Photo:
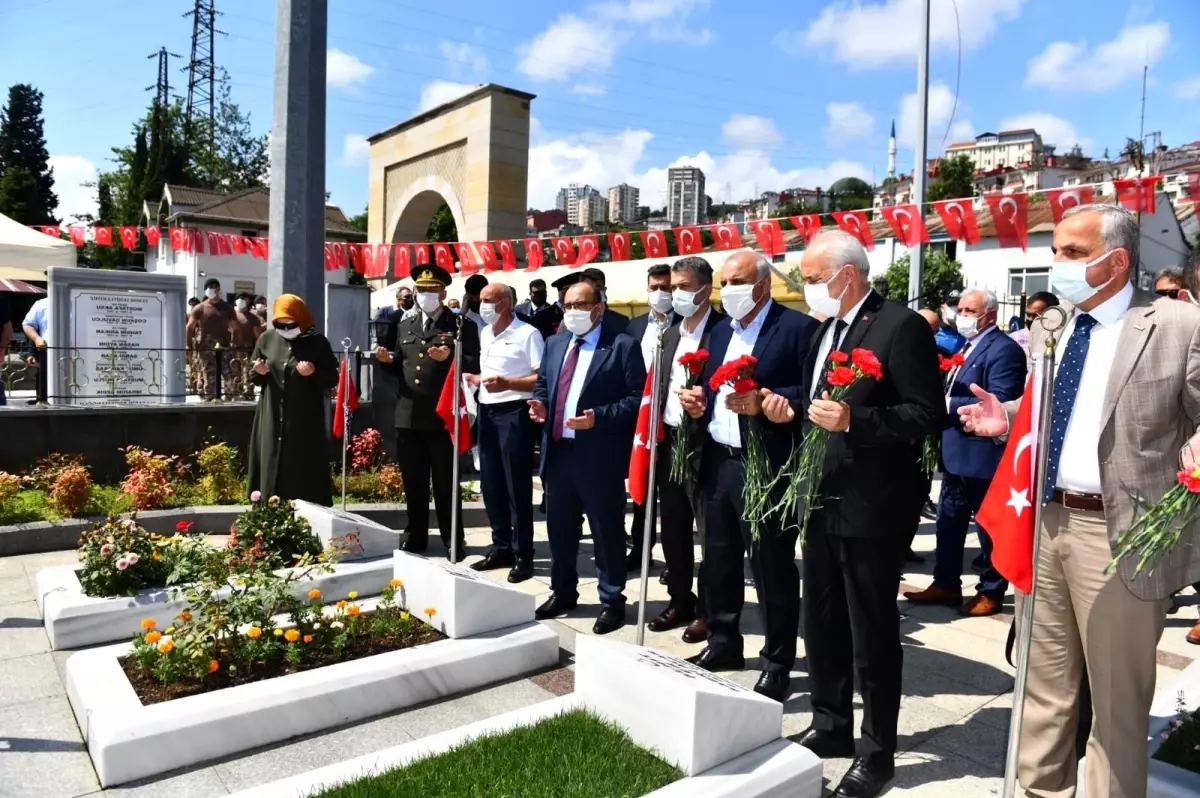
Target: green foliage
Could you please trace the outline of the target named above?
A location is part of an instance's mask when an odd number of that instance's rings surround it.
[[[1194,773],[1200,773],[1200,710],[1189,712],[1183,692],[1177,696],[1176,711],[1177,717],[1171,721],[1166,737],[1153,755],[1154,759]]]
[[[453,242],[459,240],[456,224],[448,205],[443,204],[435,212],[428,226],[426,234],[426,242],[433,242],[446,241]]]
[[[54,192],[54,179],[45,140],[42,113],[43,94],[29,84],[10,85],[6,104],[0,111],[0,212],[25,225],[45,225],[58,223],[54,213],[59,201]]]
[[[831,210],[853,210],[864,209],[872,207],[873,197],[873,190],[867,182],[854,176],[836,180],[829,188]]]
[[[948,258],[944,252],[926,248],[921,298],[923,306],[938,308],[942,303],[945,294],[952,290],[961,290],[963,283],[961,264]],[[902,303],[907,303],[910,266],[910,256],[906,254],[894,262],[887,271],[885,276],[887,283],[887,298]]]
[[[206,188],[235,192],[266,185],[269,162],[267,134],[257,136],[253,134],[250,115],[242,112],[238,105],[232,102],[228,83],[221,85],[215,118],[211,120],[204,116],[194,120],[190,149],[190,171],[197,184]]]
[[[295,515],[295,503],[281,500],[277,495],[265,499],[256,491],[251,497],[252,507],[236,519],[231,530],[228,547],[241,566],[252,569],[263,567],[271,569],[291,566],[305,556],[315,556],[321,553],[321,547],[307,520]]]
[[[203,475],[200,480],[199,487],[204,503],[217,505],[236,503],[244,494],[245,484],[240,472],[240,461],[238,449],[222,442],[215,442],[208,445],[197,454],[197,465]]]
[[[364,208],[364,211],[360,214],[353,216],[348,219],[348,225],[362,232],[367,232],[368,220],[368,209]]]
[[[941,160],[938,169],[938,175],[926,188],[926,200],[931,202],[948,199],[974,197],[974,164],[968,156],[962,155]]]

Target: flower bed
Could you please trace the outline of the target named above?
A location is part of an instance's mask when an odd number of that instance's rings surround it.
[[[1179,798],[1200,794],[1200,735],[1200,660],[1196,660],[1157,692],[1151,709],[1150,728],[1148,788],[1148,798]]]

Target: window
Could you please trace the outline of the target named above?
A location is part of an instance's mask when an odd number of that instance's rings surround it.
[[[1023,291],[1027,296],[1037,292],[1049,290],[1049,268],[1028,268],[1024,269],[1009,269],[1009,297],[1018,297]]]

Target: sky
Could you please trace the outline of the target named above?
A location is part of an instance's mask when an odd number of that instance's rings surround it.
[[[532,106],[528,205],[552,208],[558,188],[574,181],[604,189],[625,181],[640,188],[642,205],[665,206],[667,167],[687,164],[702,167],[713,202],[737,201],[771,189],[827,187],[841,176],[879,182],[887,175],[888,128],[896,122],[899,172],[913,170],[919,112],[916,98],[920,0],[584,0],[523,0],[518,4],[481,0],[329,0],[326,180],[332,202],[354,215],[367,205],[367,137],[488,81],[537,94]],[[1144,125],[1171,146],[1200,140],[1200,0],[932,0],[928,154],[988,130],[1034,127],[1062,152],[1078,142],[1088,155],[1115,154],[1139,132],[1143,65],[1150,65]],[[184,93],[191,31],[190,1],[0,0],[0,88],[27,81],[45,92],[45,132],[63,218],[94,209],[95,190],[82,185],[110,166],[111,148],[131,142],[131,126],[151,100],[159,46],[183,57],[171,60],[172,93]],[[267,133],[271,123],[275,2],[215,0],[219,16],[215,60],[228,74],[234,101],[250,112],[256,130]]]

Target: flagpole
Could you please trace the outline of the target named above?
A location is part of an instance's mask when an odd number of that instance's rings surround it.
[[[1024,596],[1017,624],[1015,678],[1013,704],[1010,721],[1002,798],[1011,798],[1017,787],[1017,772],[1024,704],[1026,696],[1032,623],[1038,583],[1038,567],[1043,509],[1053,405],[1057,335],[1066,327],[1068,316],[1063,308],[1056,306],[1045,309],[1040,316],[1043,328],[1048,332],[1041,364],[1041,383],[1037,399],[1039,404],[1037,452],[1031,493],[1034,511],[1031,580],[1030,592]],[[1056,319],[1053,323],[1048,317],[1052,310]]]
[[[646,492],[644,499],[645,513],[641,558],[639,603],[636,642],[639,646],[644,645],[646,608],[649,579],[649,569],[655,509],[654,497],[656,486],[656,473],[660,395],[660,373],[664,327],[659,321],[651,319],[658,326],[651,366],[651,383],[649,417],[649,425],[647,435],[648,457],[648,474]]]
[[[455,341],[452,376],[456,384],[452,386],[452,444],[453,452],[452,467],[451,526],[450,533],[451,537],[450,558],[451,563],[458,563],[458,546],[457,529],[459,518],[459,507],[461,492],[459,485],[460,456],[459,452],[460,430],[459,411],[462,375],[461,370],[461,353],[463,317],[460,313],[456,317],[457,327]]]
[[[917,104],[919,109],[917,129],[917,146],[913,177],[913,201],[924,214],[927,168],[928,100],[930,25],[931,13],[931,0],[921,0],[920,34],[918,52],[918,81]],[[919,241],[912,250],[908,286],[909,303],[914,309],[920,306],[923,281],[925,246]]]
[[[341,496],[342,511],[347,511],[347,467],[350,430],[350,395],[351,391],[349,361],[349,351],[352,340],[348,337],[342,340],[343,352],[343,368],[339,371],[346,376],[340,378],[341,385],[343,421],[342,426],[342,463]]]

